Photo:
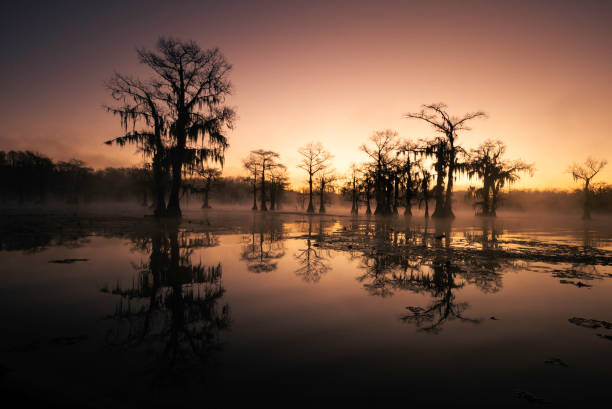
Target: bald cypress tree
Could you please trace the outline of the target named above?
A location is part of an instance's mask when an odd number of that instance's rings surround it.
[[[195,42],[161,37],[157,43],[155,51],[150,51],[143,48],[138,50],[139,61],[151,68],[155,75],[151,82],[156,100],[165,104],[168,114],[168,131],[169,141],[168,152],[171,169],[171,183],[166,214],[175,217],[181,217],[179,198],[184,167],[195,167],[207,162],[223,164],[225,151],[228,146],[226,130],[232,128],[235,117],[235,113],[233,109],[225,105],[226,97],[231,94],[232,86],[228,77],[232,68],[218,48],[202,50]]]
[[[568,171],[572,176],[575,181],[581,181],[583,184],[584,199],[583,212],[583,219],[587,220],[591,218],[592,196],[592,181],[608,162],[605,160],[598,161],[590,157],[582,164],[575,163],[569,167]]]
[[[460,165],[457,160],[459,153],[463,150],[457,144],[458,132],[470,130],[468,126],[468,122],[474,119],[486,117],[486,113],[479,111],[465,114],[461,117],[457,117],[449,114],[447,105],[441,103],[433,104],[423,105],[421,111],[414,113],[407,113],[403,117],[423,120],[432,126],[436,132],[441,133],[446,143],[446,164],[445,169],[447,176],[446,191],[444,197],[440,191],[436,192],[436,208],[433,215],[435,217],[454,217],[452,209],[452,194],[456,172],[461,169]],[[438,177],[437,189],[441,187],[440,180]],[[442,174],[437,169],[439,177]]]

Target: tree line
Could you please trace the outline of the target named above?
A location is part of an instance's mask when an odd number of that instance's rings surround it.
[[[457,117],[450,115],[446,104],[423,105],[422,111],[406,114],[405,118],[422,120],[431,125],[436,134],[433,138],[420,140],[400,139],[397,132],[391,130],[377,131],[359,149],[369,157],[369,162],[351,165],[348,176],[340,177],[333,167],[331,161],[333,157],[320,143],[310,142],[298,150],[301,159],[297,167],[305,172],[307,182],[308,202],[307,213],[314,213],[313,195],[319,194],[319,213],[325,213],[326,193],[337,190],[351,199],[351,214],[358,215],[360,204],[365,204],[367,215],[398,215],[402,207],[406,216],[412,216],[412,207],[416,205],[425,209],[425,217],[429,217],[429,204],[433,199],[435,206],[432,216],[441,218],[454,217],[452,196],[456,178],[461,174],[482,181],[481,187],[471,189],[470,193],[476,198],[477,214],[494,217],[500,201],[500,192],[503,187],[518,180],[522,172],[533,173],[533,165],[517,160],[510,161],[503,157],[506,150],[504,142],[489,140],[469,152],[458,143],[459,133],[470,129],[468,125],[470,121],[487,116],[480,111]],[[254,151],[243,162],[253,183],[253,210],[258,210],[256,201],[258,186],[255,180],[260,179],[260,210],[267,211],[265,190],[266,182],[265,171],[276,167],[279,156],[275,151]],[[372,213],[372,202],[376,205]]]
[[[333,157],[320,143],[311,142],[297,150],[301,158],[297,167],[305,172],[308,200],[307,213],[315,213],[313,197],[319,195],[319,213],[325,213],[326,193],[338,191],[351,201],[351,214],[358,215],[360,204],[365,205],[365,215],[399,215],[401,207],[405,216],[411,216],[413,205],[424,209],[425,218],[430,216],[429,206],[432,200],[435,206],[431,217],[454,218],[453,203],[454,184],[458,176],[465,176],[481,185],[468,188],[466,198],[472,200],[478,216],[496,216],[501,200],[503,188],[517,182],[522,174],[534,174],[534,165],[520,160],[510,160],[505,157],[506,147],[503,141],[488,139],[475,148],[468,150],[460,145],[459,134],[470,130],[469,124],[474,120],[487,117],[482,111],[453,116],[444,103],[422,105],[421,111],[405,114],[404,118],[423,121],[433,128],[435,134],[432,138],[415,140],[399,137],[398,133],[391,130],[377,131],[360,148],[370,159],[364,163],[351,165],[347,175],[340,177],[333,167],[331,161]],[[611,189],[601,184],[594,187],[592,181],[606,164],[606,160],[598,161],[590,158],[583,164],[574,163],[568,170],[574,180],[583,182],[583,218],[590,219],[593,206],[602,209]],[[258,186],[255,182],[259,175],[261,183],[261,211],[267,210],[265,204],[266,162],[273,170],[279,157],[277,152],[256,150],[243,162],[253,183],[253,210],[257,210],[256,198]],[[372,213],[372,201],[375,207]]]
[[[154,214],[159,217],[181,217],[180,201],[185,192],[203,195],[203,207],[210,207],[209,195],[221,175],[228,143],[227,132],[233,128],[236,113],[225,101],[233,90],[229,75],[232,68],[218,48],[202,49],[194,42],[161,37],[153,51],[142,48],[137,50],[138,60],[152,72],[147,80],[115,72],[105,84],[115,104],[104,107],[119,118],[123,133],[105,142],[110,145],[135,145],[148,161],[143,169],[122,170],[133,185],[125,191],[134,191],[144,195],[152,191]],[[500,205],[503,188],[517,181],[523,173],[533,174],[533,164],[505,159],[506,145],[501,141],[487,140],[475,149],[468,150],[461,145],[460,135],[469,130],[472,122],[487,117],[483,110],[453,117],[444,103],[422,105],[421,111],[404,114],[404,118],[426,122],[435,133],[428,139],[402,139],[392,130],[376,131],[360,149],[370,159],[365,163],[351,165],[347,175],[340,175],[332,166],[333,157],[320,143],[310,142],[298,150],[301,159],[297,166],[305,173],[307,184],[308,213],[315,213],[313,196],[318,196],[319,212],[325,213],[329,192],[341,193],[351,201],[351,214],[358,215],[360,205],[365,205],[365,214],[398,215],[402,207],[405,216],[411,216],[413,205],[423,209],[427,218],[433,201],[432,217],[454,218],[453,205],[454,184],[458,176],[464,175],[481,184],[468,190],[478,215],[495,216]],[[93,184],[84,181],[101,172],[112,173],[118,170],[93,171],[80,161],[56,162],[32,152],[2,153],[3,196],[15,196],[21,202],[35,196],[43,203],[48,190],[59,192],[77,202],[80,190],[93,197]],[[287,167],[281,163],[279,153],[259,148],[242,161],[248,176],[233,185],[249,186],[253,210],[277,210],[284,193],[290,188]],[[593,181],[607,162],[589,158],[584,164],[574,164],[568,170],[574,179],[583,183],[583,216],[588,219],[595,204],[595,191],[604,189]],[[71,180],[71,183],[59,183],[49,190],[50,180]]]
[[[142,203],[147,203],[150,193],[150,172],[144,168],[108,168],[100,170],[94,170],[82,161],[75,159],[67,161],[54,161],[48,157],[39,153],[28,151],[0,151],[0,196],[3,204],[10,200],[15,201],[20,205],[27,203],[44,204],[52,200],[73,204],[102,200],[114,200],[119,201],[136,199]]]

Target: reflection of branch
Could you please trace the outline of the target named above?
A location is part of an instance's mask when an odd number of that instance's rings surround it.
[[[313,248],[310,239],[307,239],[307,248],[299,249],[294,256],[299,264],[301,265],[295,272],[296,275],[301,277],[305,282],[312,283],[316,283],[320,281],[321,277],[327,273],[331,268],[325,263],[330,254],[326,254],[327,257],[322,255],[325,250]]]
[[[479,324],[482,320],[464,317],[462,314],[469,306],[468,302],[456,304],[449,300],[443,298],[435,301],[426,309],[419,307],[405,307],[413,313],[399,318],[404,322],[413,322],[422,331],[436,334],[441,331],[441,327],[444,322],[452,320],[456,318],[463,322],[467,322],[475,324]],[[426,323],[430,323],[429,325],[425,326]]]
[[[255,273],[271,272],[277,269],[277,260],[281,258],[285,255],[284,241],[281,233],[275,232],[261,232],[258,234],[253,233],[250,235],[245,235],[243,239],[244,244],[242,248],[241,259],[246,261],[248,270]]]
[[[222,269],[220,264],[209,266],[191,264],[191,255],[194,249],[214,245],[215,241],[211,235],[197,236],[172,230],[168,232],[154,232],[149,245],[136,244],[149,252],[149,262],[136,265],[137,273],[131,287],[122,288],[118,285],[110,292],[120,297],[114,314],[109,317],[114,320],[115,325],[107,332],[107,341],[111,346],[136,347],[146,342],[149,348],[159,351],[158,360],[160,380],[170,377],[179,365],[193,366],[193,355],[201,362],[206,360],[211,351],[218,349],[220,344],[219,337],[221,331],[227,329],[230,323],[230,312],[228,304],[219,308],[217,304],[225,292],[222,283]]]

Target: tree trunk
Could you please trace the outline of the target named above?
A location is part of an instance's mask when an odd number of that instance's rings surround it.
[[[180,191],[182,179],[182,167],[183,163],[182,156],[182,149],[178,146],[184,146],[184,137],[181,141],[179,137],[179,142],[172,156],[172,180],[170,194],[166,214],[171,217],[176,217],[180,218],[182,214],[180,208]]]
[[[584,190],[585,197],[583,215],[583,219],[586,220],[590,220],[591,218],[591,208],[590,191],[589,180],[586,180]]]
[[[452,210],[452,193],[454,182],[455,159],[454,148],[450,148],[452,149],[451,157],[449,162],[448,173],[448,181],[446,189],[445,204],[443,213],[443,217],[448,217],[453,218],[455,217]]]
[[[444,207],[444,176],[442,172],[437,169],[437,173],[436,186],[434,190],[434,198],[436,202],[435,208],[432,217],[443,217]]]
[[[394,185],[393,206],[393,215],[397,215],[399,214],[398,210],[399,202],[399,179],[396,175],[394,178]]]
[[[209,189],[207,186],[204,191],[204,198],[202,208],[210,208],[209,203]]]
[[[392,214],[393,208],[392,209],[393,203],[392,199],[393,191],[393,184],[390,177],[385,179],[385,200],[384,215],[388,215]]]
[[[257,191],[256,186],[256,177],[257,171],[255,167],[253,178],[253,203],[252,210],[256,211],[257,209],[257,202],[256,195]]]
[[[165,189],[163,183],[163,172],[161,168],[161,159],[157,153],[153,159],[153,171],[154,187],[155,191],[154,193],[155,197],[154,208],[154,214],[156,217],[160,217],[164,215],[166,210],[165,197]]]
[[[382,180],[382,174],[381,176],[382,171],[380,165],[378,165],[377,169],[375,185],[375,192],[376,208],[373,214],[377,215],[385,212],[385,206],[384,199],[385,197],[384,192],[384,188]]]
[[[275,210],[276,208],[276,186],[274,182],[271,182],[270,191],[270,210]]]
[[[324,203],[324,194],[325,184],[322,180],[321,184],[320,195],[320,204],[319,213],[325,213],[326,211]]]
[[[357,215],[358,213],[358,204],[357,200],[356,183],[355,177],[353,177],[352,196],[352,203],[351,214],[353,215]]]
[[[310,173],[309,176],[309,204],[307,209],[307,213],[314,213],[313,198],[313,193],[312,188],[313,184],[312,177],[312,173]]]
[[[266,201],[265,184],[265,160],[262,165],[261,189],[260,198],[260,210],[263,211],[267,211]]]

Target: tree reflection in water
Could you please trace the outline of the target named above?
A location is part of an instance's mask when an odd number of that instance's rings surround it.
[[[247,269],[252,272],[257,273],[271,272],[277,269],[277,261],[285,255],[285,250],[283,230],[283,226],[280,220],[274,217],[268,218],[253,217],[249,234],[244,235],[242,242],[241,259],[246,261]]]
[[[399,318],[405,322],[411,322],[425,332],[438,333],[445,322],[457,319],[464,322],[477,323],[481,320],[463,316],[463,312],[469,308],[469,302],[457,302],[454,290],[464,287],[465,281],[457,281],[463,272],[460,267],[451,262],[449,258],[442,256],[432,260],[430,267],[430,273],[421,275],[412,279],[406,287],[413,292],[428,292],[432,298],[431,303],[425,308],[414,306],[407,307],[410,313]]]
[[[216,246],[219,240],[210,232],[188,234],[174,226],[161,226],[146,237],[141,237],[133,240],[137,247],[149,253],[149,261],[135,266],[137,273],[130,288],[118,285],[110,292],[120,297],[114,313],[109,318],[115,322],[107,334],[107,344],[116,347],[143,347],[155,352],[156,381],[161,382],[179,379],[199,364],[205,364],[213,351],[220,348],[220,333],[230,326],[230,310],[228,304],[218,305],[224,293],[221,264],[212,265],[192,264],[191,258],[194,250],[198,248]]]
[[[513,265],[509,262],[486,250],[496,246],[497,236],[496,230],[486,225],[478,236],[483,245],[482,251],[466,251],[452,247],[452,230],[449,223],[436,222],[432,233],[429,233],[427,222],[424,227],[399,224],[390,219],[380,219],[373,223],[368,222],[365,228],[351,226],[351,231],[344,236],[350,243],[343,239],[334,242],[334,249],[341,250],[358,246],[362,255],[361,267],[365,272],[356,278],[369,294],[388,298],[398,291],[408,291],[420,294],[429,294],[432,299],[428,306],[407,306],[408,313],[399,318],[404,322],[412,323],[425,332],[438,333],[447,321],[458,320],[462,322],[479,323],[480,319],[467,317],[463,314],[469,307],[468,302],[457,302],[455,292],[468,284],[475,285],[482,291],[488,293],[498,291],[502,285],[502,270]]]
[[[318,232],[313,241],[312,217],[309,217],[307,222],[308,228],[305,240],[305,247],[298,249],[294,256],[299,266],[295,274],[300,277],[306,282],[311,283],[318,283],[323,275],[324,275],[331,269],[327,262],[330,257],[329,250],[322,248],[325,241],[325,223],[323,219],[319,218],[319,227]]]

